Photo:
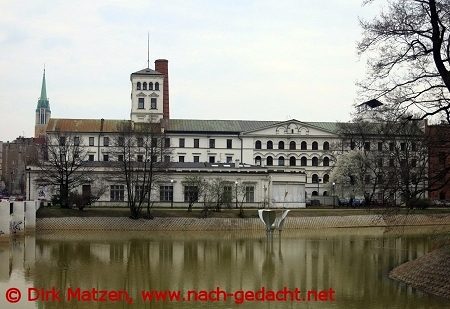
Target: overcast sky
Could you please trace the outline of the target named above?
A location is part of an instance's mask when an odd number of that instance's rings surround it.
[[[11,141],[20,136],[30,137],[34,135],[35,111],[40,93],[44,63],[46,70],[47,91],[53,118],[83,118],[130,119],[130,74],[147,67],[147,33],[150,33],[150,68],[154,68],[154,59],[168,59],[169,65],[170,109],[171,119],[233,119],[252,120],[349,121],[353,103],[360,103],[356,91],[355,81],[364,77],[365,61],[356,55],[356,42],[362,36],[357,17],[370,17],[378,11],[378,4],[363,8],[360,0],[234,0],[221,1],[205,0],[155,1],[151,0],[115,1],[93,1],[15,0],[0,2],[0,61],[1,65],[0,98],[0,140]]]

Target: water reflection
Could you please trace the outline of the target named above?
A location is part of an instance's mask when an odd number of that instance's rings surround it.
[[[108,233],[50,234],[18,239],[10,243],[0,245],[0,308],[10,308],[3,296],[9,287],[18,287],[24,295],[29,287],[60,290],[62,301],[46,301],[27,302],[25,298],[19,303],[21,308],[192,308],[215,306],[221,308],[235,307],[234,299],[229,298],[227,302],[141,302],[141,290],[181,290],[184,296],[188,290],[213,290],[217,288],[231,293],[237,290],[259,291],[263,286],[266,290],[294,289],[307,290],[335,290],[335,302],[246,302],[239,307],[249,308],[428,308],[449,306],[447,301],[412,290],[389,279],[387,274],[393,267],[426,254],[430,249],[429,230],[402,230],[400,238],[395,230],[387,232],[380,228],[309,230],[301,231],[283,231],[282,238],[276,233],[272,239],[267,239],[264,231],[259,232],[157,233]],[[67,288],[115,290],[126,290],[134,300],[131,307],[125,302],[95,302],[65,301]]]

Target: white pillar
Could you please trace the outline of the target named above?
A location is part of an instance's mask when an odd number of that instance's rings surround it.
[[[36,201],[26,201],[25,203],[26,207],[25,216],[25,232],[28,233],[34,233],[36,228]]]
[[[25,203],[22,201],[14,201],[13,206],[13,215],[11,229],[11,234],[19,235],[23,235],[24,233],[24,225],[25,227],[24,220],[25,222],[24,209]]]
[[[11,222],[10,213],[10,203],[8,202],[0,202],[0,242],[5,241],[5,242],[9,242],[10,230],[10,220]]]

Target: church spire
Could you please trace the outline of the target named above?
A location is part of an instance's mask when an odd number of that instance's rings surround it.
[[[46,132],[46,128],[48,123],[51,116],[49,101],[47,97],[46,87],[45,70],[45,65],[44,70],[41,89],[41,94],[39,98],[36,110],[35,131],[35,137],[44,137]]]
[[[41,93],[40,97],[38,101],[37,109],[44,108],[50,110],[49,99],[48,101],[46,90],[45,70],[45,66],[44,68],[43,78],[42,82]]]

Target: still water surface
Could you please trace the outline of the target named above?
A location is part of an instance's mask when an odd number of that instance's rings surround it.
[[[360,229],[337,229],[284,231],[281,237],[277,234],[268,239],[264,231],[256,232],[243,231],[235,232],[157,232],[59,233],[31,236],[15,240],[8,244],[0,244],[0,308],[233,308],[450,308],[450,302],[440,298],[420,292],[388,278],[389,271],[397,265],[421,256],[435,248],[434,230],[415,228],[411,230],[387,230],[380,228],[364,228]],[[290,294],[286,294],[289,301],[245,301],[237,306],[235,297],[227,296],[226,302],[218,291],[233,293],[239,291],[250,291],[249,298],[254,292],[263,291],[270,300],[269,290],[277,291],[285,288],[292,291],[301,290],[300,299],[304,298],[308,290],[324,291],[321,295],[322,301],[290,301]],[[188,291],[216,291],[209,295],[213,298],[220,296],[220,301],[142,301],[142,290],[178,291],[187,299]],[[111,294],[107,301],[88,301],[88,296],[102,298],[101,293],[92,293],[93,288],[98,290],[127,292],[129,303],[123,293],[118,301],[112,301],[116,294]],[[20,289],[22,298],[16,305],[6,301],[6,291],[12,287]],[[73,291],[87,291],[83,299],[67,300],[69,290]],[[30,298],[37,298],[37,289],[42,300],[28,301],[28,291],[32,291]],[[236,297],[243,301],[243,292],[237,292]],[[45,294],[41,290],[54,291]]]

